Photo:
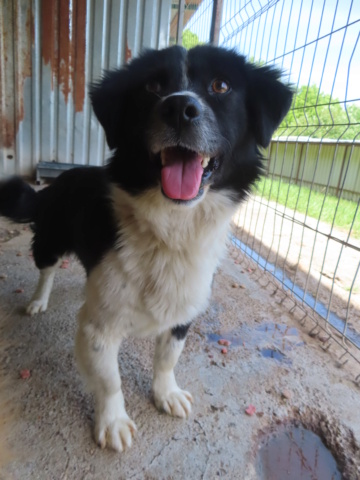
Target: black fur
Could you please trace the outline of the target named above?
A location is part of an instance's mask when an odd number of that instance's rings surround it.
[[[33,243],[33,252],[36,265],[41,268],[54,264],[58,258],[68,252],[74,252],[79,258],[88,272],[99,262],[106,251],[113,247],[116,240],[116,227],[110,197],[109,184],[105,168],[89,167],[71,169],[61,174],[51,186],[42,190],[38,193],[39,199],[39,206],[33,220],[35,227],[35,233]]]
[[[207,150],[212,159],[204,172],[199,195],[206,184],[215,190],[226,189],[236,202],[242,198],[259,175],[262,161],[258,148],[268,144],[274,131],[288,110],[292,97],[291,89],[279,82],[280,72],[269,67],[255,67],[235,52],[209,46],[196,47],[188,52],[176,46],[160,51],[148,51],[120,70],[108,72],[100,82],[91,87],[91,97],[95,113],[104,128],[109,146],[114,151],[107,167],[80,168],[68,171],[59,176],[51,186],[36,193],[20,179],[16,178],[0,184],[0,214],[18,222],[33,221],[35,229],[33,244],[35,263],[40,268],[51,266],[65,252],[75,252],[88,272],[98,263],[106,252],[116,245],[118,226],[115,222],[110,196],[110,187],[112,182],[134,196],[152,187],[160,188],[161,164],[156,144],[168,146],[170,141],[197,151]],[[188,124],[179,124],[172,116],[166,115],[161,107],[163,99],[176,92],[184,90],[191,93],[190,97],[201,103],[201,112]],[[211,86],[214,79],[225,80],[231,87],[225,94],[214,93]],[[175,330],[174,336],[183,334],[184,330]]]
[[[116,239],[116,228],[109,196],[109,184],[105,168],[90,167],[72,169],[61,174],[50,187],[43,189],[36,193],[33,189],[19,178],[14,178],[0,185],[0,213],[17,222],[32,222],[34,231],[33,244],[33,253],[36,266],[41,269],[55,264],[60,257],[67,253],[74,252],[81,261],[87,272],[99,262],[108,249],[114,246]]]
[[[189,324],[176,326],[172,330],[172,335],[178,340],[184,340],[190,327],[190,322]]]
[[[10,218],[14,221],[20,223],[27,223],[32,221],[36,210],[37,202],[37,196],[35,191],[19,177],[14,177],[8,180],[0,182],[0,215]]]
[[[273,133],[289,109],[292,99],[292,90],[279,81],[281,72],[271,67],[257,67],[246,62],[244,57],[232,51],[210,46],[195,47],[187,53],[182,47],[174,46],[159,52],[150,50],[121,70],[107,72],[102,81],[92,86],[91,97],[95,113],[105,130],[109,146],[115,150],[109,169],[111,179],[129,192],[136,194],[159,183],[160,164],[158,159],[149,154],[152,139],[158,134],[159,127],[164,124],[159,106],[162,98],[174,92],[188,89],[201,97],[217,121],[211,124],[212,138],[217,140],[213,148],[217,163],[222,168],[215,168],[211,180],[211,189],[231,189],[237,201],[241,199],[261,172],[262,160],[258,148],[267,146]],[[210,83],[217,78],[226,79],[231,84],[231,91],[225,95],[210,94]],[[176,132],[168,127],[164,134],[165,139],[177,137],[179,144],[185,137],[185,143],[196,143],[196,138],[188,138],[195,126],[189,131]],[[158,93],[150,93],[146,87],[155,83],[161,87]],[[184,70],[188,76],[184,85]],[[198,134],[203,125],[198,122]]]

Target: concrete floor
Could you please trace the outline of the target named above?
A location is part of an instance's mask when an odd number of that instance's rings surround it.
[[[323,351],[318,340],[307,335],[310,325],[303,327],[289,311],[289,307],[267,288],[261,288],[250,273],[230,256],[225,260],[215,278],[212,299],[208,310],[191,328],[185,349],[177,367],[178,384],[193,394],[195,402],[191,417],[185,421],[169,417],[156,411],[151,398],[153,340],[126,340],[119,355],[127,411],[138,426],[138,434],[131,449],[122,454],[99,449],[92,439],[93,405],[91,396],[85,392],[73,359],[73,346],[77,312],[82,302],[82,294],[85,276],[80,265],[71,257],[68,269],[59,268],[48,311],[32,318],[25,315],[24,310],[36,286],[37,272],[29,253],[31,232],[0,220],[0,304],[3,311],[4,335],[8,346],[4,360],[7,376],[12,383],[16,420],[10,439],[15,458],[0,475],[2,479],[205,479],[263,479],[258,466],[257,453],[267,435],[288,423],[299,422],[321,436],[336,458],[345,478],[353,480],[360,477],[360,392],[354,381],[353,365],[338,369],[333,355]],[[226,355],[222,354],[218,338],[228,339],[232,342]],[[256,413],[250,417],[244,410],[251,404],[256,407]],[[30,378],[22,379],[19,373],[24,369],[30,370]],[[289,478],[308,478],[291,473]],[[278,359],[271,358],[271,351]]]

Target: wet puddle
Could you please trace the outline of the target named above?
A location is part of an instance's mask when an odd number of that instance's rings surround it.
[[[308,430],[302,427],[292,427],[291,429],[285,430],[269,439],[266,444],[259,449],[257,468],[259,480],[341,480],[342,476],[338,468],[335,460],[331,453],[325,446],[319,436]]]
[[[304,344],[304,342],[300,340],[298,330],[294,327],[290,327],[286,325],[282,324],[272,323],[266,323],[259,325],[255,330],[264,334],[270,339],[272,339],[272,343],[277,347],[283,351],[287,351],[291,350],[295,347],[300,346]]]
[[[283,361],[286,363],[290,363],[290,360],[286,357],[284,353],[283,353],[278,350],[271,348],[264,348],[259,350],[262,356],[266,358],[270,358],[281,362]]]
[[[272,359],[281,362],[290,364],[291,362],[286,356],[285,352],[289,351],[296,347],[303,345],[304,343],[299,337],[299,331],[294,327],[290,327],[284,324],[270,323],[262,323],[254,329],[251,329],[246,326],[241,327],[240,332],[215,333],[207,334],[207,340],[221,349],[221,345],[218,344],[219,340],[229,340],[231,348],[239,346],[248,347],[248,346],[255,347],[264,358]]]
[[[267,346],[264,348],[259,348],[260,354],[265,358],[273,359],[284,363],[291,364],[291,361],[286,356],[284,352],[289,351],[296,347],[300,346],[304,344],[299,338],[298,330],[294,327],[290,327],[283,324],[265,323],[257,327],[256,331],[263,334],[267,343],[271,342],[271,346]]]

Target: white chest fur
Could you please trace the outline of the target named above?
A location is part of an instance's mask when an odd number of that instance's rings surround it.
[[[235,208],[234,204],[225,193],[208,192],[205,199],[193,206],[183,206],[174,204],[163,196],[158,189],[151,190],[139,197],[134,198],[119,189],[114,189],[113,196],[114,207],[119,224],[119,241],[117,248],[108,253],[103,262],[91,272],[87,286],[87,304],[93,314],[95,309],[104,322],[109,322],[109,327],[113,330],[115,325],[121,335],[134,335],[141,336],[160,332],[177,325],[186,324],[205,309],[210,295],[212,276],[224,252],[228,225]]]

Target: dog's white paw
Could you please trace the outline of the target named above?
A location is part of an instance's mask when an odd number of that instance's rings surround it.
[[[32,316],[36,314],[41,312],[45,312],[47,310],[48,302],[41,299],[37,300],[32,300],[28,306],[26,310],[27,314]]]
[[[95,440],[101,448],[109,447],[121,453],[126,448],[132,447],[132,439],[137,429],[135,424],[127,415],[119,418],[116,418],[109,422],[103,421],[100,419],[97,423],[95,429]]]
[[[104,397],[101,398],[97,406],[97,411],[95,425],[95,440],[101,448],[109,447],[119,452],[121,452],[126,448],[131,447],[133,437],[137,429],[135,423],[130,419],[125,410],[121,391],[113,395]]]
[[[159,395],[154,393],[154,399],[156,407],[161,411],[164,411],[170,415],[182,418],[186,418],[190,415],[193,401],[193,397],[188,391],[182,390],[179,387],[178,389],[171,391],[166,394]]]

